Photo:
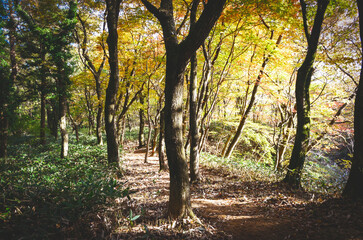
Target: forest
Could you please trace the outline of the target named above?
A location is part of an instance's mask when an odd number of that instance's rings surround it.
[[[359,0],[32,0],[0,0],[0,239],[296,239],[363,239],[363,88],[361,83],[363,76],[363,1]]]

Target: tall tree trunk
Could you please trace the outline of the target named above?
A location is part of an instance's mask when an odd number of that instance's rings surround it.
[[[43,88],[42,87],[41,94],[41,113],[40,130],[40,143],[43,145],[45,145],[46,141],[45,136],[46,118],[46,96]]]
[[[107,22],[109,34],[107,40],[109,55],[110,76],[108,86],[106,91],[105,110],[105,124],[107,143],[108,163],[119,163],[120,158],[119,151],[119,146],[117,137],[116,124],[116,102],[119,83],[118,53],[118,35],[117,31],[118,17],[120,8],[121,0],[106,0],[107,13]]]
[[[310,129],[310,103],[309,90],[311,79],[313,72],[313,65],[318,45],[322,25],[324,17],[325,11],[329,3],[329,0],[318,0],[318,4],[313,27],[310,35],[307,25],[306,14],[306,6],[304,0],[300,0],[303,14],[305,32],[308,44],[308,50],[304,62],[297,72],[296,87],[295,93],[296,97],[297,119],[297,127],[294,145],[289,165],[287,174],[283,181],[294,188],[300,188],[301,178],[301,171],[302,171],[309,143]]]
[[[61,153],[60,157],[63,158],[67,157],[68,153],[68,143],[67,120],[66,118],[68,106],[67,105],[67,97],[69,89],[70,81],[69,77],[73,69],[67,64],[70,59],[69,50],[69,46],[71,39],[71,33],[75,26],[76,21],[75,20],[77,8],[75,3],[71,1],[69,10],[67,15],[67,19],[62,23],[62,31],[55,33],[51,33],[53,39],[51,43],[55,47],[50,49],[50,52],[55,63],[57,68],[57,86],[59,105],[59,117],[60,121],[59,124],[61,136]]]
[[[182,108],[183,104],[183,91],[184,73],[185,65],[181,69],[177,61],[178,55],[177,44],[174,49],[169,48],[167,60],[167,66],[165,92],[165,135],[166,151],[169,165],[170,175],[169,215],[174,218],[183,217],[192,214],[191,210],[190,195],[189,181],[188,166],[185,158],[185,154],[183,144],[183,130],[182,132],[183,114]]]
[[[354,153],[349,177],[343,193],[344,196],[354,198],[363,198],[363,111],[362,113],[363,105],[363,88],[362,84],[363,80],[363,59],[362,62],[362,66],[359,83],[357,90],[355,101],[354,112]],[[361,0],[357,0],[358,9],[359,13],[360,34],[361,44],[363,50],[363,3]]]
[[[198,122],[197,109],[197,61],[196,54],[194,54],[191,59],[191,65],[190,84],[189,88],[190,104],[190,115],[189,119],[190,129],[190,179],[191,183],[200,181],[199,162],[199,151],[198,147],[199,141]]]
[[[58,86],[59,116],[60,121],[59,122],[59,127],[61,135],[61,153],[60,157],[62,158],[67,157],[68,153],[68,143],[69,141],[67,129],[67,122],[66,118],[67,110],[67,95],[66,97],[67,91],[66,80],[64,79],[64,75],[63,71],[59,70],[63,67],[61,64],[60,66],[58,66],[59,71],[58,74],[59,75],[58,80]]]
[[[147,113],[148,127],[148,131],[146,147],[145,158],[144,163],[147,163],[148,158],[149,154],[150,142],[151,138],[152,126],[151,118],[150,103],[150,83],[151,79],[149,77],[147,84]]]
[[[199,151],[198,147],[199,141],[198,122],[197,104],[197,57],[195,52],[191,57],[190,64],[191,69],[190,72],[189,98],[190,97],[189,103],[189,107],[190,113],[189,111],[190,143],[190,182],[192,183],[200,181],[199,162]],[[197,9],[199,1],[194,1],[191,11],[190,22],[190,28],[194,27],[196,19]]]
[[[165,163],[165,140],[164,142],[165,138],[164,126],[165,128],[164,119],[164,109],[162,109],[160,113],[160,130],[158,148],[159,166],[159,170],[162,171],[167,169],[167,167]]]
[[[294,114],[290,114],[292,115],[288,118],[286,126],[281,126],[281,131],[278,142],[276,146],[276,161],[274,169],[276,171],[280,168],[281,164],[284,160],[284,156],[289,144],[290,139],[291,135],[291,131],[293,124]]]
[[[0,116],[1,117],[0,122],[0,158],[6,158],[7,156],[7,147],[8,129],[9,125],[8,116],[5,112],[2,112]]]
[[[8,134],[9,122],[10,108],[9,97],[11,86],[15,83],[18,71],[18,67],[16,59],[16,35],[15,37],[16,31],[16,25],[14,13],[15,6],[13,1],[9,1],[9,19],[8,26],[9,34],[10,56],[10,66],[11,70],[9,78],[1,79],[3,84],[1,84],[3,88],[1,91],[3,96],[1,96],[1,103],[0,109],[1,107],[0,118],[0,158],[6,158],[7,156]]]
[[[84,91],[86,102],[87,109],[88,113],[88,123],[89,135],[92,135],[92,132],[94,128],[94,121],[93,108],[93,104],[91,100],[91,96],[90,91],[87,86],[85,86]]]
[[[140,148],[144,146],[144,128],[145,124],[144,111],[143,107],[144,101],[144,97],[141,93],[140,98],[140,104],[142,105],[139,110],[139,127],[138,140],[139,144],[138,147]]]
[[[154,132],[151,143],[151,147],[152,153],[151,151],[151,156],[154,156],[157,146],[157,139],[159,135],[159,131],[160,129],[158,123],[157,125],[158,121],[154,121],[157,123],[155,124],[154,125]]]
[[[165,97],[165,137],[166,149],[170,172],[170,181],[169,204],[168,214],[172,218],[182,218],[186,216],[194,216],[191,208],[188,170],[188,166],[185,155],[183,144],[182,126],[183,122],[183,101],[184,79],[184,73],[187,63],[191,57],[204,41],[220,15],[226,0],[210,0],[205,5],[204,9],[194,27],[190,29],[188,36],[180,43],[178,43],[177,32],[173,15],[173,0],[162,0],[159,9],[146,0],[141,0],[147,9],[157,17],[162,27],[167,59],[166,60]],[[200,0],[194,0],[194,4],[198,4]]]
[[[102,130],[102,115],[103,109],[102,104],[100,100],[98,100],[98,107],[96,121],[96,128],[97,144],[99,145],[103,145]]]
[[[126,122],[126,116],[123,116],[120,122],[121,123],[120,127],[121,126],[120,130],[118,134],[119,138],[119,145],[123,146],[125,138],[125,134]]]
[[[53,135],[56,140],[58,139],[58,117],[56,104],[54,100],[49,100],[46,108],[47,112],[47,120],[48,126],[50,130],[52,137]]]
[[[41,112],[40,131],[40,143],[43,145],[45,145],[46,141],[45,137],[46,117],[46,71],[47,71],[45,66],[43,65],[41,67],[41,83],[40,87],[41,101]],[[45,53],[44,46],[41,46],[41,58],[43,63],[45,62]]]

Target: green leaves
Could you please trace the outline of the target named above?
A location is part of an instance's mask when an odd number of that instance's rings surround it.
[[[40,222],[34,230],[29,226],[21,232],[13,234],[22,234],[49,228],[57,232],[56,224],[62,225],[62,220],[67,219],[69,225],[86,215],[105,209],[114,199],[126,197],[129,189],[124,189],[122,183],[116,179],[116,170],[108,167],[105,158],[106,146],[91,146],[84,144],[90,140],[81,138],[83,144],[75,144],[71,146],[72,151],[68,158],[62,159],[58,157],[59,148],[57,143],[53,142],[45,146],[29,146],[29,144],[21,144],[13,146],[9,149],[10,157],[7,162],[0,162],[0,222],[7,220],[7,226],[11,226],[16,229],[17,221],[24,221],[17,218],[36,220]],[[136,216],[131,216],[132,221],[137,220]]]
[[[129,217],[127,219],[129,222],[131,229],[134,225],[134,221],[138,219],[140,216],[141,215],[133,215],[133,213],[131,209],[130,210]]]

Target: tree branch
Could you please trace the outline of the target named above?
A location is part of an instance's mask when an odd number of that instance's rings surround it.
[[[141,0],[141,1],[150,13],[152,13],[155,17],[159,19],[160,17],[160,11],[152,4],[147,0]]]
[[[185,40],[180,43],[181,54],[181,58],[189,59],[191,56],[202,44],[222,12],[224,4],[225,4],[226,0],[209,0],[204,9],[201,15],[198,20],[190,30],[188,35]]]
[[[309,44],[310,38],[310,34],[308,28],[307,19],[306,4],[304,0],[300,0],[301,7],[303,19],[303,22],[305,35],[307,39],[307,40]]]

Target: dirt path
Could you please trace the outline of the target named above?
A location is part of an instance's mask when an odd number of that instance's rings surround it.
[[[167,209],[169,177],[169,172],[159,172],[158,157],[148,157],[148,163],[144,163],[145,152],[139,151],[125,154],[124,163],[125,173],[122,179],[132,192],[131,199],[121,203],[119,221],[120,225],[112,239],[256,239],[363,239],[363,204],[344,201],[339,199],[326,201],[314,195],[302,192],[291,192],[280,184],[254,181],[243,181],[243,177],[235,175],[223,169],[201,168],[203,179],[199,184],[191,187],[193,210],[201,221],[202,225],[192,220],[185,221],[181,223],[168,221],[165,217],[165,210]],[[130,209],[134,215],[142,215],[134,222],[128,222]]]

